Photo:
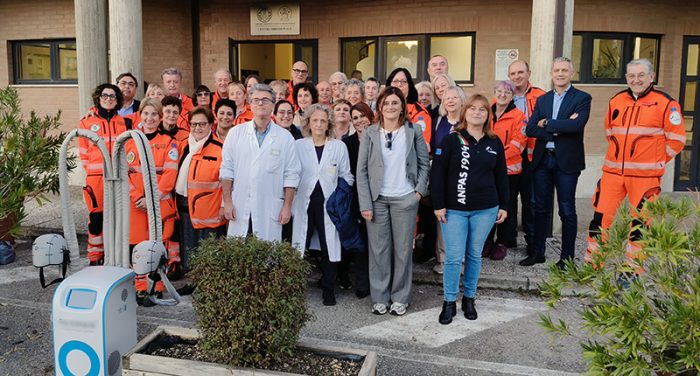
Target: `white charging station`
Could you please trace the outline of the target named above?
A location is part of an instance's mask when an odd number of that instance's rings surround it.
[[[107,266],[86,268],[66,279],[58,286],[54,294],[52,306],[52,314],[56,375],[65,376],[81,375],[96,376],[104,376],[121,375],[121,356],[127,352],[137,343],[136,306],[133,271],[124,268]]]

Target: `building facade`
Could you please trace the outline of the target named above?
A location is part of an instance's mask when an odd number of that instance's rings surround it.
[[[624,79],[625,62],[641,56],[653,61],[657,75],[657,87],[680,101],[684,113],[688,139],[686,148],[669,167],[663,183],[664,190],[684,190],[700,186],[700,149],[693,125],[698,105],[698,57],[700,49],[700,3],[672,0],[666,2],[618,0],[560,0],[504,1],[442,0],[431,1],[359,0],[351,2],[299,1],[282,3],[299,12],[298,35],[251,36],[251,25],[262,5],[251,2],[223,0],[148,0],[141,3],[143,47],[143,75],[139,82],[159,82],[161,69],[173,65],[183,71],[183,92],[190,94],[199,83],[213,87],[213,73],[220,68],[230,69],[237,78],[255,72],[265,80],[289,79],[292,61],[302,59],[308,62],[313,80],[327,79],[332,72],[361,70],[364,79],[373,75],[383,81],[395,66],[404,66],[416,74],[416,81],[426,78],[427,59],[437,53],[447,56],[450,63],[450,73],[468,94],[479,93],[491,96],[496,79],[501,77],[509,58],[516,57],[533,62],[531,51],[540,51],[530,43],[539,26],[537,15],[548,4],[572,4],[570,27],[573,33],[569,47],[577,70],[574,85],[592,95],[592,111],[585,135],[587,167],[581,178],[578,196],[590,196],[598,179],[607,143],[604,136],[603,121],[609,98],[626,87]],[[76,8],[81,0],[39,0],[35,1],[3,0],[0,4],[0,13],[5,15],[0,31],[0,86],[13,85],[20,92],[25,110],[33,109],[40,113],[53,113],[62,109],[64,129],[74,128],[80,116],[76,48]],[[550,84],[540,75],[535,84],[547,90]],[[532,67],[533,71],[549,70],[541,65]],[[107,14],[104,20],[111,19],[121,15]],[[120,72],[110,72],[112,81]]]

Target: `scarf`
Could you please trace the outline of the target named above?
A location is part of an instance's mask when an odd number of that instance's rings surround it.
[[[187,155],[184,159],[181,165],[176,182],[176,188],[175,186],[176,193],[184,197],[187,197],[187,185],[188,179],[189,169],[193,155],[197,153],[201,150],[203,146],[210,137],[211,135],[211,131],[208,135],[199,141],[196,141],[193,134],[191,132],[188,138],[188,145],[189,151]]]

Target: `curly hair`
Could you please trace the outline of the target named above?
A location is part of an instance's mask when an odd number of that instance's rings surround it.
[[[116,102],[115,110],[121,109],[123,104],[123,95],[119,87],[113,84],[109,83],[104,83],[96,87],[92,94],[93,103],[96,107],[100,107],[100,97],[104,89],[111,89],[115,92],[117,104]]]
[[[326,138],[333,138],[334,133],[335,121],[334,114],[332,110],[327,106],[318,103],[314,103],[308,107],[301,118],[301,130],[304,137],[311,137],[310,124],[310,120],[313,114],[317,112],[323,112],[327,115],[328,119],[328,128],[326,131]]]

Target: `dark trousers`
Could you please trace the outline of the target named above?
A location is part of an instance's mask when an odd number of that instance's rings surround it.
[[[199,242],[207,238],[212,234],[216,237],[226,237],[226,225],[220,226],[216,228],[194,229],[190,219],[187,203],[187,198],[178,195],[176,200],[179,217],[179,225],[176,229],[180,234],[180,254],[182,265],[184,271],[189,271],[190,267],[190,259],[193,253],[196,252]]]
[[[521,223],[523,231],[525,235],[525,242],[529,245],[534,243],[534,214],[533,173],[531,164],[527,157],[527,150],[522,153],[523,159],[523,171],[520,175],[516,191],[520,196],[520,200],[522,208],[521,217]],[[517,221],[518,211],[518,207],[516,204],[510,213],[507,215]]]
[[[343,248],[341,261],[338,265],[338,274],[342,281],[344,280],[349,281],[350,277],[349,277],[351,266],[354,273],[355,279],[354,286],[356,291],[369,291],[369,268],[368,251],[359,252],[357,251],[350,251]],[[367,230],[365,221],[362,219],[359,224],[360,235],[362,238],[365,244],[367,244]]]
[[[419,205],[418,214],[419,218],[418,227],[418,232],[424,234],[421,246],[424,258],[427,259],[429,254],[431,256],[436,256],[435,252],[437,239],[437,228],[438,224],[437,219],[434,214],[434,210],[432,206],[432,202],[429,196],[421,199]]]
[[[545,152],[544,156],[534,171],[535,213],[535,249],[537,256],[545,257],[545,242],[548,230],[548,221],[545,219],[551,217],[552,207],[552,199],[555,188],[559,207],[559,214],[562,224],[562,240],[561,259],[573,258],[577,231],[577,218],[575,202],[575,195],[577,183],[580,172],[568,173],[561,170],[557,164],[555,152]]]
[[[323,289],[333,289],[337,274],[338,262],[331,262],[329,259],[325,233],[324,212],[325,212],[323,195],[317,198],[312,197],[307,210],[308,218],[306,249],[310,246],[311,239],[315,230],[318,235],[321,249],[320,253],[321,257],[320,264],[322,275],[321,285]]]
[[[510,246],[516,242],[517,230],[517,217],[518,195],[518,188],[520,180],[520,174],[508,175],[509,189],[508,215],[503,223],[494,225],[489,234],[487,240],[494,241],[494,235],[497,235],[496,243]]]

